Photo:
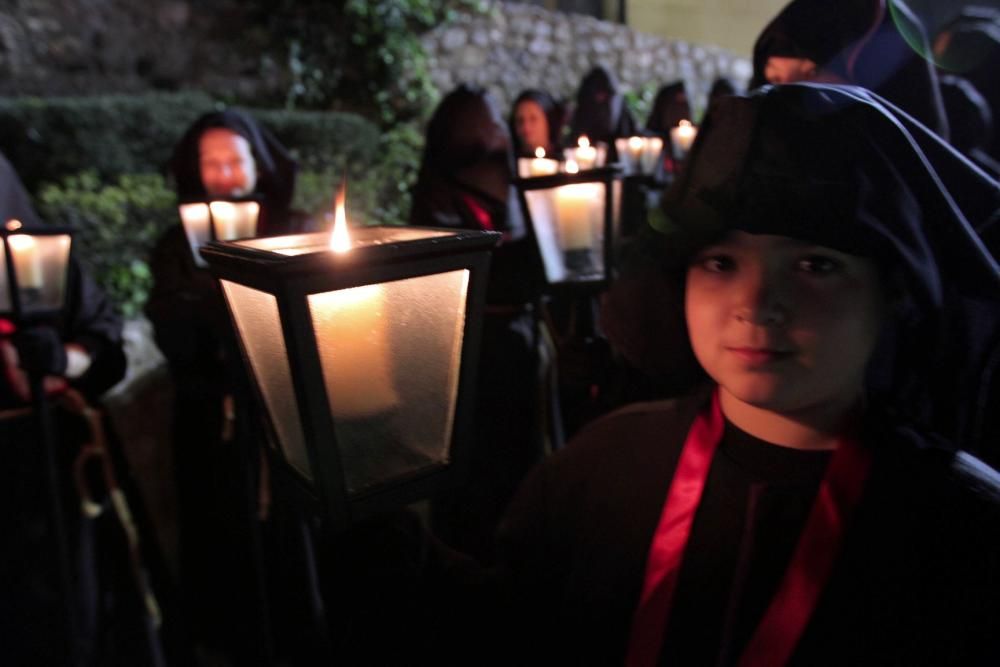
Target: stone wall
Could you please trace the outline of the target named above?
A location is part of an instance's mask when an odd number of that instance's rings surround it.
[[[624,90],[636,90],[645,86],[657,87],[681,79],[685,80],[694,108],[701,108],[713,80],[719,76],[727,77],[744,86],[751,75],[751,63],[721,48],[656,37],[626,27],[580,15],[551,12],[534,5],[498,2],[485,14],[464,16],[425,35],[422,42],[430,55],[433,81],[440,91],[446,92],[463,81],[487,87],[505,110],[521,90],[533,87],[544,89],[559,97],[571,100],[583,75],[595,65],[604,65],[617,75]]]

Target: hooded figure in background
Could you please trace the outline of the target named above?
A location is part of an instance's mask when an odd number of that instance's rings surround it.
[[[907,112],[943,137],[948,137],[948,126],[933,65],[924,57],[931,51],[924,28],[902,0],[848,0],[834,3],[823,0],[792,0],[758,36],[753,52],[754,72],[750,87],[755,88],[767,83],[779,84],[800,81],[853,84],[877,93]]]
[[[646,129],[666,136],[672,128],[678,126],[681,120],[692,121],[692,114],[684,82],[679,81],[661,87],[656,96],[646,124]]]
[[[540,292],[540,269],[532,243],[528,238],[512,179],[513,158],[509,133],[491,98],[484,90],[462,85],[444,97],[429,122],[418,180],[414,188],[410,223],[416,225],[501,231],[504,237],[492,256],[478,378],[474,455],[467,485],[435,501],[433,519],[437,534],[454,546],[490,561],[493,530],[505,506],[525,473],[542,455],[545,448],[545,422],[552,419],[550,402],[544,397],[541,379],[550,361],[548,349],[544,346],[535,306]]]
[[[613,74],[603,66],[597,66],[583,77],[578,90],[572,119],[569,139],[574,146],[579,138],[585,134],[592,142],[602,142],[608,144],[610,150],[614,150],[614,139],[621,137],[627,137],[635,134],[637,125],[626,105],[624,97],[618,90],[618,84]]]
[[[197,266],[180,221],[166,232],[152,252],[150,261],[154,284],[145,310],[154,327],[155,340],[167,360],[174,386],[173,429],[175,477],[178,491],[181,588],[194,643],[239,659],[251,659],[243,653],[255,650],[243,635],[258,607],[247,582],[258,582],[247,557],[258,526],[257,513],[259,434],[249,381],[242,366],[237,341],[219,285],[207,269]],[[176,145],[170,166],[180,202],[249,198],[260,202],[259,237],[308,231],[309,221],[289,208],[295,185],[296,164],[278,141],[246,113],[233,109],[203,115],[193,123]]]
[[[694,145],[687,168],[667,193],[659,220],[663,270],[683,285],[685,315],[696,356],[713,381],[712,395],[697,392],[677,401],[636,404],[595,423],[529,475],[507,513],[497,539],[513,605],[496,612],[513,657],[529,654],[539,663],[836,665],[859,664],[993,664],[1000,651],[996,628],[1000,618],[1000,476],[955,447],[976,445],[975,414],[995,412],[1000,270],[981,242],[961,199],[952,196],[942,171],[970,174],[969,164],[945,144],[931,157],[917,137],[941,141],[893,106],[862,88],[796,84],[763,88],[748,97],[726,97],[711,108]],[[996,199],[997,183],[980,182],[979,203]],[[494,619],[469,613],[475,624],[489,628]]]
[[[22,325],[0,316],[0,500],[7,509],[0,521],[0,564],[0,635],[4,661],[13,664],[163,665],[163,657],[155,619],[142,595],[151,591],[146,564],[155,559],[153,578],[161,593],[166,589],[165,575],[140,497],[132,483],[123,454],[98,406],[101,395],[124,377],[126,369],[120,314],[71,252],[62,313],[57,319]],[[43,227],[12,165],[0,154],[0,225],[17,219],[25,232]],[[32,406],[27,373],[41,374],[50,407],[55,472],[59,486],[51,496],[42,438]],[[49,505],[54,496],[60,501],[72,590],[64,591],[60,583],[57,540]],[[73,602],[73,627],[66,625],[67,597]],[[169,613],[166,597],[159,596],[160,608]],[[128,524],[122,519],[121,508],[128,510]],[[82,512],[85,492],[91,501]],[[118,495],[112,508],[111,493]]]

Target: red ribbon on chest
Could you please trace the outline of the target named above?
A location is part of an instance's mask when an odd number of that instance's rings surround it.
[[[804,527],[776,593],[739,660],[740,667],[774,667],[787,663],[808,623],[840,552],[848,520],[860,500],[871,465],[871,454],[851,438],[840,442],[831,459]],[[724,423],[717,389],[710,407],[698,415],[688,432],[649,551],[641,596],[633,620],[626,661],[629,667],[655,666],[658,662],[685,551],[715,452],[723,434]]]

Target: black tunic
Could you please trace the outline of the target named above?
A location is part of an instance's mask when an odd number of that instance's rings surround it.
[[[918,448],[905,430],[873,425],[862,440],[875,452],[872,474],[828,584],[790,664],[798,665],[945,665],[996,664],[1000,652],[1000,518],[1000,479],[975,459],[932,448]],[[704,397],[672,403],[637,404],[592,424],[568,447],[533,472],[514,501],[501,530],[502,568],[512,589],[512,605],[503,616],[514,637],[523,637],[514,650],[524,664],[620,664],[624,657],[632,616],[639,598],[647,553],[687,431]],[[788,527],[801,524],[815,486],[818,463],[807,454],[790,464],[796,474],[789,476],[787,451],[772,460],[746,450],[770,445],[735,442],[742,454],[723,453],[735,443],[729,441],[713,462],[703,503],[696,516],[689,554],[681,574],[672,620],[666,631],[663,658],[677,658],[672,664],[716,664],[715,650],[723,649],[722,664],[733,664],[790,552]],[[752,508],[753,484],[746,480],[760,473],[762,461],[789,481],[757,496],[758,539],[769,543],[748,562],[752,576],[742,578],[745,596],[724,583],[736,570],[743,531],[739,517]],[[734,623],[727,624],[724,609],[735,599]]]

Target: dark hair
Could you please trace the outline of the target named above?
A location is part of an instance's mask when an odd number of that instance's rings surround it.
[[[689,104],[685,85],[683,81],[677,81],[660,88],[654,100],[653,106],[646,123],[646,129],[654,132],[665,133],[679,124],[679,120],[691,120],[691,109]]]

